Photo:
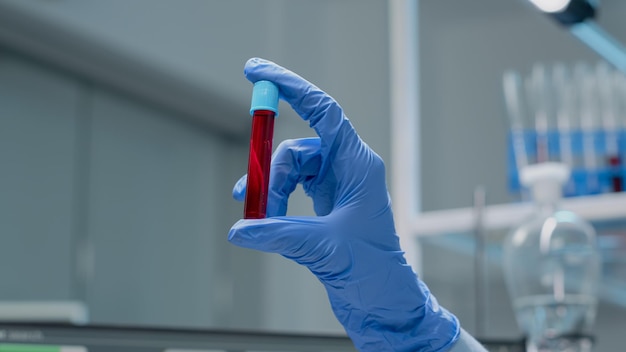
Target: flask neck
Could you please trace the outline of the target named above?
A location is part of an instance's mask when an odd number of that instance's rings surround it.
[[[548,207],[556,208],[557,203],[561,200],[563,193],[562,189],[570,174],[570,168],[564,163],[546,162],[527,166],[520,171],[520,179],[523,185],[530,188],[534,202],[541,206],[545,205]]]
[[[537,211],[543,214],[549,215],[554,213],[558,210],[559,206],[559,201],[557,200],[551,200],[553,201],[545,200],[537,200],[536,199],[535,204]]]
[[[557,180],[548,179],[535,182],[532,186],[532,192],[533,198],[536,204],[541,208],[551,208],[554,210],[556,209],[562,197],[562,184]]]

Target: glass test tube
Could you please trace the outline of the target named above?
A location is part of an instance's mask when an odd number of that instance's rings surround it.
[[[605,150],[606,166],[609,170],[610,186],[609,191],[616,192],[621,192],[623,189],[621,173],[621,159],[619,153],[619,134],[617,117],[620,112],[617,105],[619,97],[616,94],[617,85],[613,77],[614,73],[606,62],[600,61],[596,66],[596,73],[601,104],[601,115],[605,138],[606,152]]]
[[[579,88],[580,114],[580,125],[582,133],[582,143],[583,165],[587,174],[586,185],[588,194],[599,193],[600,189],[599,180],[597,173],[599,164],[597,160],[595,145],[595,132],[597,128],[599,117],[598,109],[599,109],[596,89],[597,84],[595,75],[587,65],[581,63],[575,65],[574,72],[576,83]]]
[[[575,94],[573,86],[570,80],[567,67],[562,63],[558,63],[553,66],[552,75],[555,103],[556,121],[558,132],[560,155],[559,160],[565,163],[572,168],[574,167],[574,160],[572,148],[572,123],[574,112]]]
[[[559,148],[560,151],[559,160],[567,165],[572,169],[576,166],[574,157],[573,146],[573,136],[575,113],[576,94],[574,85],[567,67],[564,63],[556,63],[552,69],[552,82],[554,93],[554,103],[556,118],[556,124],[558,132]],[[571,178],[565,185],[565,194],[570,195],[575,194],[576,190],[575,183]]]
[[[524,135],[524,120],[525,112],[523,109],[523,87],[522,80],[518,72],[514,71],[506,71],[503,75],[503,87],[505,102],[510,123],[512,142],[515,161],[518,172],[524,167],[529,164],[527,153],[526,143]]]
[[[527,84],[531,105],[534,110],[536,135],[537,137],[537,163],[548,162],[550,158],[549,153],[549,141],[548,137],[549,127],[549,107],[550,95],[546,69],[544,65],[540,64],[535,64],[532,69],[530,80]]]
[[[623,170],[624,160],[623,150],[624,146],[624,130],[626,126],[626,78],[622,72],[618,71],[614,71],[613,77],[613,85],[615,90],[614,101],[616,110],[616,114],[618,135],[618,152],[617,157],[613,164],[613,168],[618,175],[621,176],[619,182],[622,191],[625,191]]]
[[[250,114],[253,116],[250,143],[246,191],[244,207],[244,219],[261,219],[266,217],[272,147],[273,141],[274,122],[275,118],[278,114],[278,89],[274,84],[268,81],[259,81],[254,84]]]

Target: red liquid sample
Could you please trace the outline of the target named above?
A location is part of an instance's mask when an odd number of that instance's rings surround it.
[[[611,169],[612,174],[611,175],[611,180],[613,192],[623,192],[623,182],[621,174],[621,158],[618,156],[610,156],[609,159],[609,165]]]
[[[247,184],[244,207],[244,219],[261,219],[266,217],[269,180],[275,112],[266,110],[258,110],[253,113],[252,129],[250,143]]]

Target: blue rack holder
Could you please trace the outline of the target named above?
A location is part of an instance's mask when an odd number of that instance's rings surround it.
[[[555,130],[547,132],[548,150],[549,161],[561,161],[561,143],[568,138],[572,157],[572,173],[570,179],[564,188],[564,197],[571,197],[615,192],[614,180],[619,179],[623,187],[626,179],[626,165],[624,156],[626,156],[626,130],[620,130],[610,134],[602,129],[591,132],[586,132],[579,130],[571,130],[567,135]],[[514,135],[511,131],[508,136],[508,151],[507,155],[509,190],[515,194],[519,194],[523,191],[519,179],[519,174],[513,146],[514,140]],[[531,164],[537,162],[537,132],[529,129],[518,133],[523,137],[527,161]],[[617,139],[617,155],[609,155],[607,148],[607,138],[610,136]],[[588,167],[589,163],[584,159],[590,156],[595,159],[595,168]],[[617,162],[610,162],[612,157],[617,158]],[[592,148],[584,148],[585,145],[592,145]]]

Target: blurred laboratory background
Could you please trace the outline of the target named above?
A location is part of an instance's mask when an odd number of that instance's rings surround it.
[[[392,155],[392,46],[390,1],[378,0],[0,0],[0,319],[43,320],[66,313],[70,321],[133,326],[236,329],[287,333],[344,334],[332,313],[323,287],[307,270],[279,256],[239,248],[227,243],[227,231],[242,215],[243,206],[231,198],[232,185],[246,172],[250,126],[249,108],[251,85],[243,76],[243,65],[249,57],[264,57],[292,69],[332,95],[339,102],[363,139],[386,161],[390,188],[394,187]],[[425,235],[405,233],[418,256],[416,267],[441,304],[456,314],[468,331],[483,339],[515,341],[522,339],[501,268],[501,243],[510,226],[487,228],[477,242],[480,216],[472,217],[468,226],[447,228],[457,217],[518,203],[525,198],[510,183],[511,126],[503,93],[502,76],[509,70],[528,74],[538,63],[572,65],[582,61],[594,66],[601,58],[562,27],[523,0],[419,0],[412,16],[416,28],[417,113],[413,155],[417,160],[416,195]],[[619,351],[622,341],[620,334],[626,322],[626,245],[622,245],[620,219],[594,214],[605,267],[596,322],[592,331],[597,351]],[[626,1],[604,0],[596,21],[620,40],[626,43]],[[314,136],[310,127],[281,102],[274,140]],[[290,201],[288,214],[313,215],[311,203],[299,188]],[[626,208],[626,198],[611,198],[611,207],[598,202],[595,196],[594,210]],[[48,307],[40,317],[29,315],[29,307]]]

